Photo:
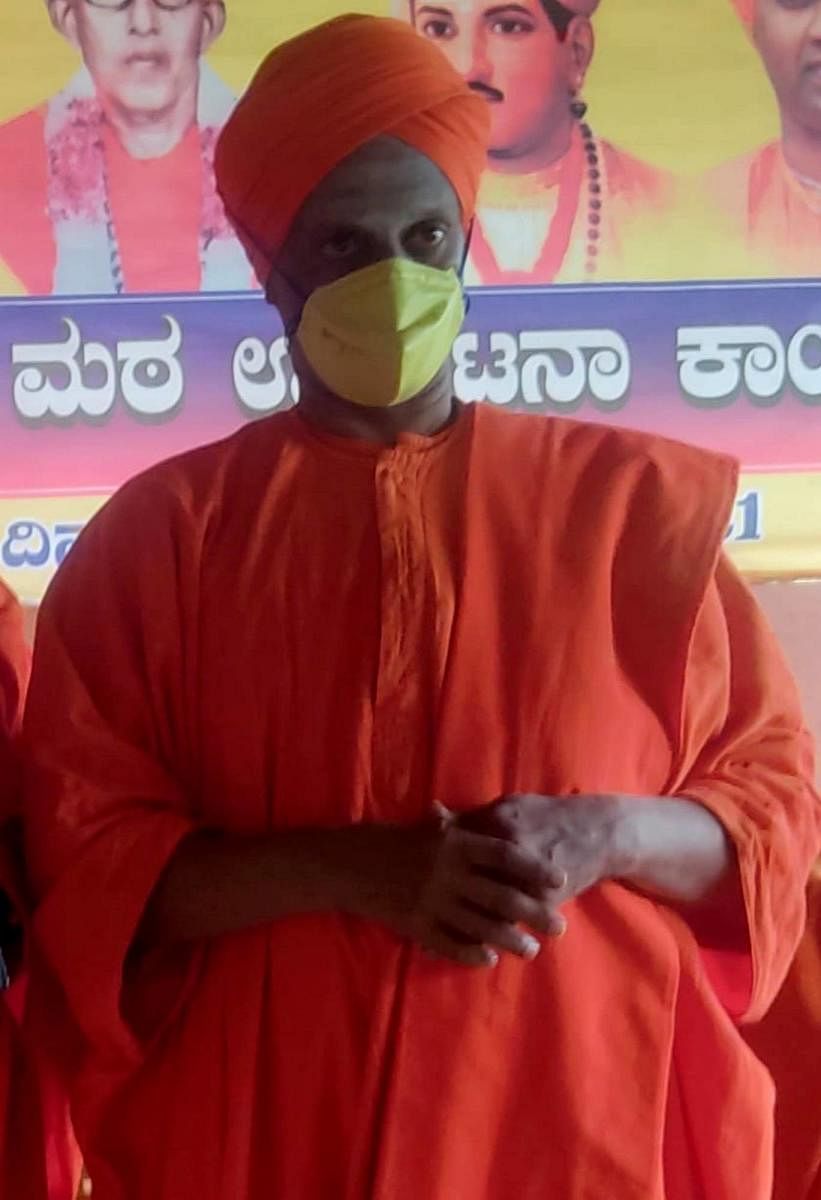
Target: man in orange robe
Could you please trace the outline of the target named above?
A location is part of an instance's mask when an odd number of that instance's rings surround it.
[[[0,258],[29,294],[168,292],[241,289],[252,286],[252,277],[216,194],[212,170],[215,141],[234,104],[234,96],[201,59],[225,28],[223,0],[129,0],[47,0],[51,23],[81,54],[84,65],[60,93],[46,103],[0,127]]]
[[[706,194],[721,218],[727,218],[728,232],[743,236],[751,273],[790,277],[821,276],[821,49],[821,0],[812,0],[799,4],[786,4],[778,0],[733,0],[750,35],[772,83],[781,114],[782,137],[709,173],[706,182]]]
[[[402,15],[409,16],[419,33],[437,44],[469,84],[490,105],[491,125],[487,168],[481,182],[466,279],[472,285],[529,285],[554,282],[595,282],[647,273],[632,252],[642,237],[672,205],[671,181],[666,174],[595,135],[587,121],[581,95],[596,46],[591,20],[600,0],[530,0],[508,5],[485,0],[401,0]]]
[[[772,1085],[735,1025],[762,1015],[780,986],[804,925],[804,881],[819,844],[819,805],[810,785],[812,757],[790,677],[751,597],[719,552],[737,487],[734,463],[653,437],[454,402],[449,353],[465,309],[458,275],[485,155],[487,109],[432,46],[399,21],[349,15],[305,33],[268,56],[224,133],[216,160],[222,196],[287,327],[302,391],[298,407],[156,468],[129,484],[84,531],[42,606],[26,725],[28,838],[41,952],[67,1003],[51,1017],[71,1051],[74,1116],[98,1200],[509,1200],[768,1200],[771,1185]]]

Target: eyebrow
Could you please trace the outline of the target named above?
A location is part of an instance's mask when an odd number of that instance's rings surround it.
[[[531,9],[516,3],[505,3],[486,10],[485,11],[485,16],[495,16],[505,12],[511,12],[533,18],[534,15]]]
[[[483,15],[492,17],[505,13],[514,13],[533,18],[534,14],[529,8],[514,2],[500,4],[488,9],[484,10]],[[445,17],[450,17],[454,15],[451,9],[432,5],[424,4],[416,10],[419,15],[423,13]]]
[[[343,211],[336,215],[332,212],[317,219],[312,232],[322,236],[327,236],[340,232],[353,233],[367,231],[367,214],[346,215]],[[431,222],[450,225],[459,220],[454,213],[448,213],[443,206],[433,208],[426,204],[413,214],[408,214],[407,228]]]

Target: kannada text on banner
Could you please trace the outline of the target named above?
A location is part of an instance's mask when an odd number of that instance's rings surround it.
[[[796,145],[781,141],[777,93],[797,118],[821,120],[821,84],[816,76],[788,87],[800,61],[801,23],[789,6],[762,0],[768,15],[751,38],[730,0],[603,0],[594,20],[554,24],[541,0],[500,7],[494,0],[385,0],[358,7],[404,19],[437,45],[492,107],[491,146],[465,273],[474,304],[454,356],[457,393],[467,400],[642,428],[732,454],[743,463],[742,486],[729,541],[737,561],[751,576],[821,574],[821,289],[821,210],[806,159],[796,171]],[[254,277],[215,192],[213,158],[217,137],[264,48],[346,8],[330,0],[132,3],[109,0],[40,0],[0,11],[0,38],[18,48],[0,82],[0,152],[19,167],[0,181],[0,329],[0,568],[26,599],[37,600],[85,521],[113,490],[140,470],[293,402],[296,392],[276,314],[262,303]]]
[[[487,289],[475,293],[467,326],[454,347],[455,390],[465,400],[656,431],[742,458],[745,472],[729,543],[742,567],[757,576],[821,572],[821,285],[738,284],[723,286],[634,285],[619,288]],[[259,296],[136,298],[113,305],[101,300],[1,302],[0,387],[13,401],[0,418],[0,437],[6,449],[0,493],[0,567],[26,596],[37,594],[95,508],[119,483],[169,455],[230,434],[239,424],[287,408],[299,395],[282,333]]]

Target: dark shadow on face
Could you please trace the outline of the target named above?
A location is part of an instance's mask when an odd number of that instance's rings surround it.
[[[439,269],[459,269],[464,255],[465,240],[459,203],[451,184],[437,166],[424,155],[394,137],[378,137],[349,156],[322,181],[300,210],[272,273],[267,298],[279,308],[287,328],[297,320],[305,299],[312,291],[355,271],[390,258],[405,258]]]

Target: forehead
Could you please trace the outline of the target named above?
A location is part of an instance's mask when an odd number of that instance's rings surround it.
[[[84,0],[71,0],[72,7],[78,22],[87,24],[92,22],[102,27],[119,28],[123,23],[127,24],[131,23],[130,6],[118,8],[113,0],[107,4],[96,4],[88,3]],[[188,24],[202,22],[205,16],[203,0],[190,0],[178,8],[155,8],[155,18],[161,18],[161,23],[165,28],[171,22]]]
[[[336,223],[360,223],[372,218],[394,217],[399,221],[439,212],[458,220],[459,204],[450,182],[438,167],[423,154],[395,138],[381,137],[368,143],[348,157],[324,178],[304,204],[294,226],[303,229],[319,224]]]
[[[526,15],[537,18],[545,15],[541,0],[513,0],[509,3],[505,3],[501,0],[414,0],[413,6],[416,17],[433,17],[437,15],[455,18],[462,21],[468,21],[473,18],[488,16],[505,16]]]

